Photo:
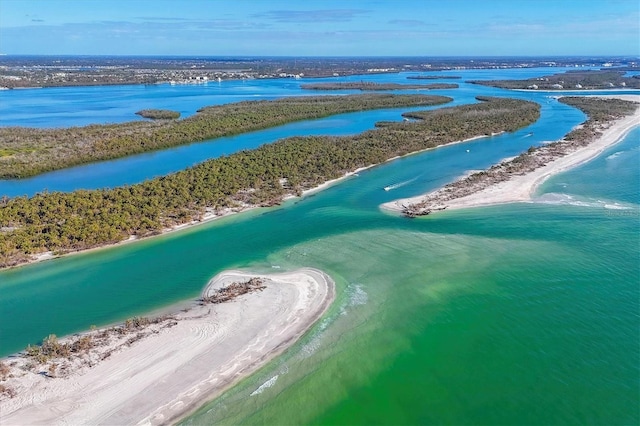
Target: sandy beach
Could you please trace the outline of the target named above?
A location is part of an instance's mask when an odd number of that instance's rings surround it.
[[[614,122],[610,127],[603,131],[601,136],[596,140],[588,145],[563,157],[557,159],[527,174],[515,176],[509,180],[490,186],[470,195],[448,201],[442,206],[449,210],[518,202],[531,202],[533,197],[540,185],[552,176],[580,165],[596,157],[609,147],[620,141],[635,127],[640,125],[640,107],[634,114]],[[440,190],[414,197],[396,200],[381,205],[381,209],[396,212],[401,212],[405,206],[411,205],[423,201],[425,197],[433,195]],[[612,95],[602,96],[598,95],[599,98],[615,98],[631,101],[640,102],[640,95]]]
[[[43,366],[26,373],[14,365],[15,376],[2,383],[16,390],[16,397],[0,399],[0,425],[105,424],[166,424],[186,415],[256,370],[290,346],[320,318],[333,301],[335,294],[334,282],[323,272],[312,269],[301,269],[296,271],[276,274],[253,274],[240,271],[226,271],[213,278],[203,292],[203,297],[210,296],[217,289],[255,277],[261,278],[266,288],[260,291],[244,294],[228,302],[195,306],[187,311],[176,313],[169,325],[152,325],[150,334],[134,343],[120,347],[107,358],[90,367],[76,369],[64,378],[42,375]],[[26,363],[25,358],[3,359],[4,364]]]

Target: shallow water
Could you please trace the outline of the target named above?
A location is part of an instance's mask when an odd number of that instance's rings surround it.
[[[446,213],[424,219],[392,223],[305,242],[271,254],[266,262],[251,263],[245,266],[258,269],[275,263],[285,268],[310,263],[337,277],[343,288],[331,314],[287,354],[187,420],[187,424],[565,424],[635,424],[638,419],[640,321],[637,306],[640,272],[638,182],[638,139],[631,138],[614,150],[634,153],[619,167],[637,178],[622,182],[606,181],[620,193],[637,195],[626,213],[598,206],[520,204]],[[595,196],[586,182],[604,171],[599,165],[611,152],[596,161],[554,179],[563,182],[583,182],[582,196]],[[250,395],[264,383],[271,385],[257,395]],[[620,198],[610,197],[609,202],[623,202]]]
[[[9,354],[52,333],[62,335],[119,320],[196,296],[208,280],[224,268],[248,268],[265,272],[309,266],[327,271],[337,282],[337,299],[329,313],[287,352],[187,420],[191,424],[427,424],[431,423],[530,424],[638,424],[640,322],[637,306],[640,277],[640,136],[638,130],[594,161],[551,179],[542,187],[540,202],[449,212],[414,220],[384,214],[377,208],[380,203],[417,194],[439,186],[472,169],[480,169],[538,143],[559,138],[584,118],[580,113],[543,96],[543,120],[516,133],[443,148],[408,157],[366,171],[314,196],[292,201],[279,208],[257,210],[175,233],[120,247],[58,259],[0,273],[0,316],[1,354]]]

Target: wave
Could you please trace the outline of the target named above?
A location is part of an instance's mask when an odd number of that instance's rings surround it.
[[[273,386],[276,382],[279,376],[280,375],[275,375],[260,386],[253,392],[249,396],[254,396],[260,394],[265,390]]]
[[[569,205],[581,207],[596,208],[611,210],[632,210],[638,207],[634,205],[610,200],[605,200],[590,198],[582,198],[567,194],[557,193],[547,193],[535,199],[534,201],[541,204],[562,205]]]
[[[350,284],[346,290],[348,297],[347,301],[343,305],[340,310],[340,315],[346,315],[348,308],[367,304],[368,300],[368,295],[361,284]]]
[[[618,157],[626,151],[618,151],[606,157],[607,160],[612,160]]]
[[[326,318],[318,325],[319,331],[312,337],[310,341],[303,346],[300,351],[302,357],[307,358],[317,351],[319,349],[324,332],[329,325],[335,319],[335,315],[333,318]]]

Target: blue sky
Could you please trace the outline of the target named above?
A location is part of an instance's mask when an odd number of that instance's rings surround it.
[[[426,56],[640,55],[640,2],[636,0],[311,0],[294,1],[268,0],[0,0],[0,53],[11,54],[179,55],[238,56],[260,55],[303,56]]]

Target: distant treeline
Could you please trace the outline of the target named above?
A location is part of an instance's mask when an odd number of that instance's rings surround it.
[[[599,135],[599,126],[620,118],[633,114],[639,106],[638,103],[617,99],[609,99],[572,96],[573,97],[560,97],[559,102],[572,106],[581,110],[588,116],[588,120],[581,126],[573,130],[565,136],[564,140],[573,141],[579,140],[589,142],[595,137]]]
[[[485,102],[410,114],[421,119],[414,122],[380,123],[378,128],[355,136],[343,137],[318,136],[289,138],[251,150],[211,160],[183,171],[139,184],[107,190],[83,190],[70,193],[42,193],[30,198],[0,199],[0,266],[10,266],[28,261],[33,254],[50,251],[58,254],[122,241],[133,235],[142,237],[159,233],[163,229],[200,219],[207,213],[251,206],[267,206],[277,204],[288,194],[297,194],[362,167],[381,163],[391,158],[479,135],[515,130],[535,122],[539,117],[539,104],[520,100],[493,98],[478,98]]]
[[[49,171],[86,163],[122,157],[134,154],[263,129],[295,121],[319,118],[341,113],[386,108],[442,104],[451,101],[449,97],[416,95],[367,94],[367,95],[302,97],[294,97],[271,101],[250,101],[202,108],[194,115],[182,120],[142,121],[105,125],[94,125],[61,129],[40,129],[16,127],[0,128],[0,178],[17,178],[35,175]]]
[[[461,76],[438,75],[416,75],[414,76],[408,76],[407,79],[422,80],[433,80],[452,79],[461,79]]]
[[[173,119],[177,119],[180,117],[180,113],[175,111],[168,110],[154,109],[147,109],[136,112],[136,115],[140,115],[142,117],[152,119],[158,119],[162,120]]]
[[[522,80],[483,80],[469,81],[469,83],[500,88],[509,89],[550,90],[587,90],[621,88],[627,88],[640,89],[640,78],[630,77],[625,77],[625,71],[602,71],[590,70],[584,71],[569,71],[547,76]]]
[[[457,84],[439,83],[421,85],[415,84],[382,83],[368,82],[336,82],[334,83],[319,83],[305,84],[301,85],[301,89],[312,90],[351,90],[374,91],[403,90],[425,90],[448,89],[455,89],[459,87]]]

